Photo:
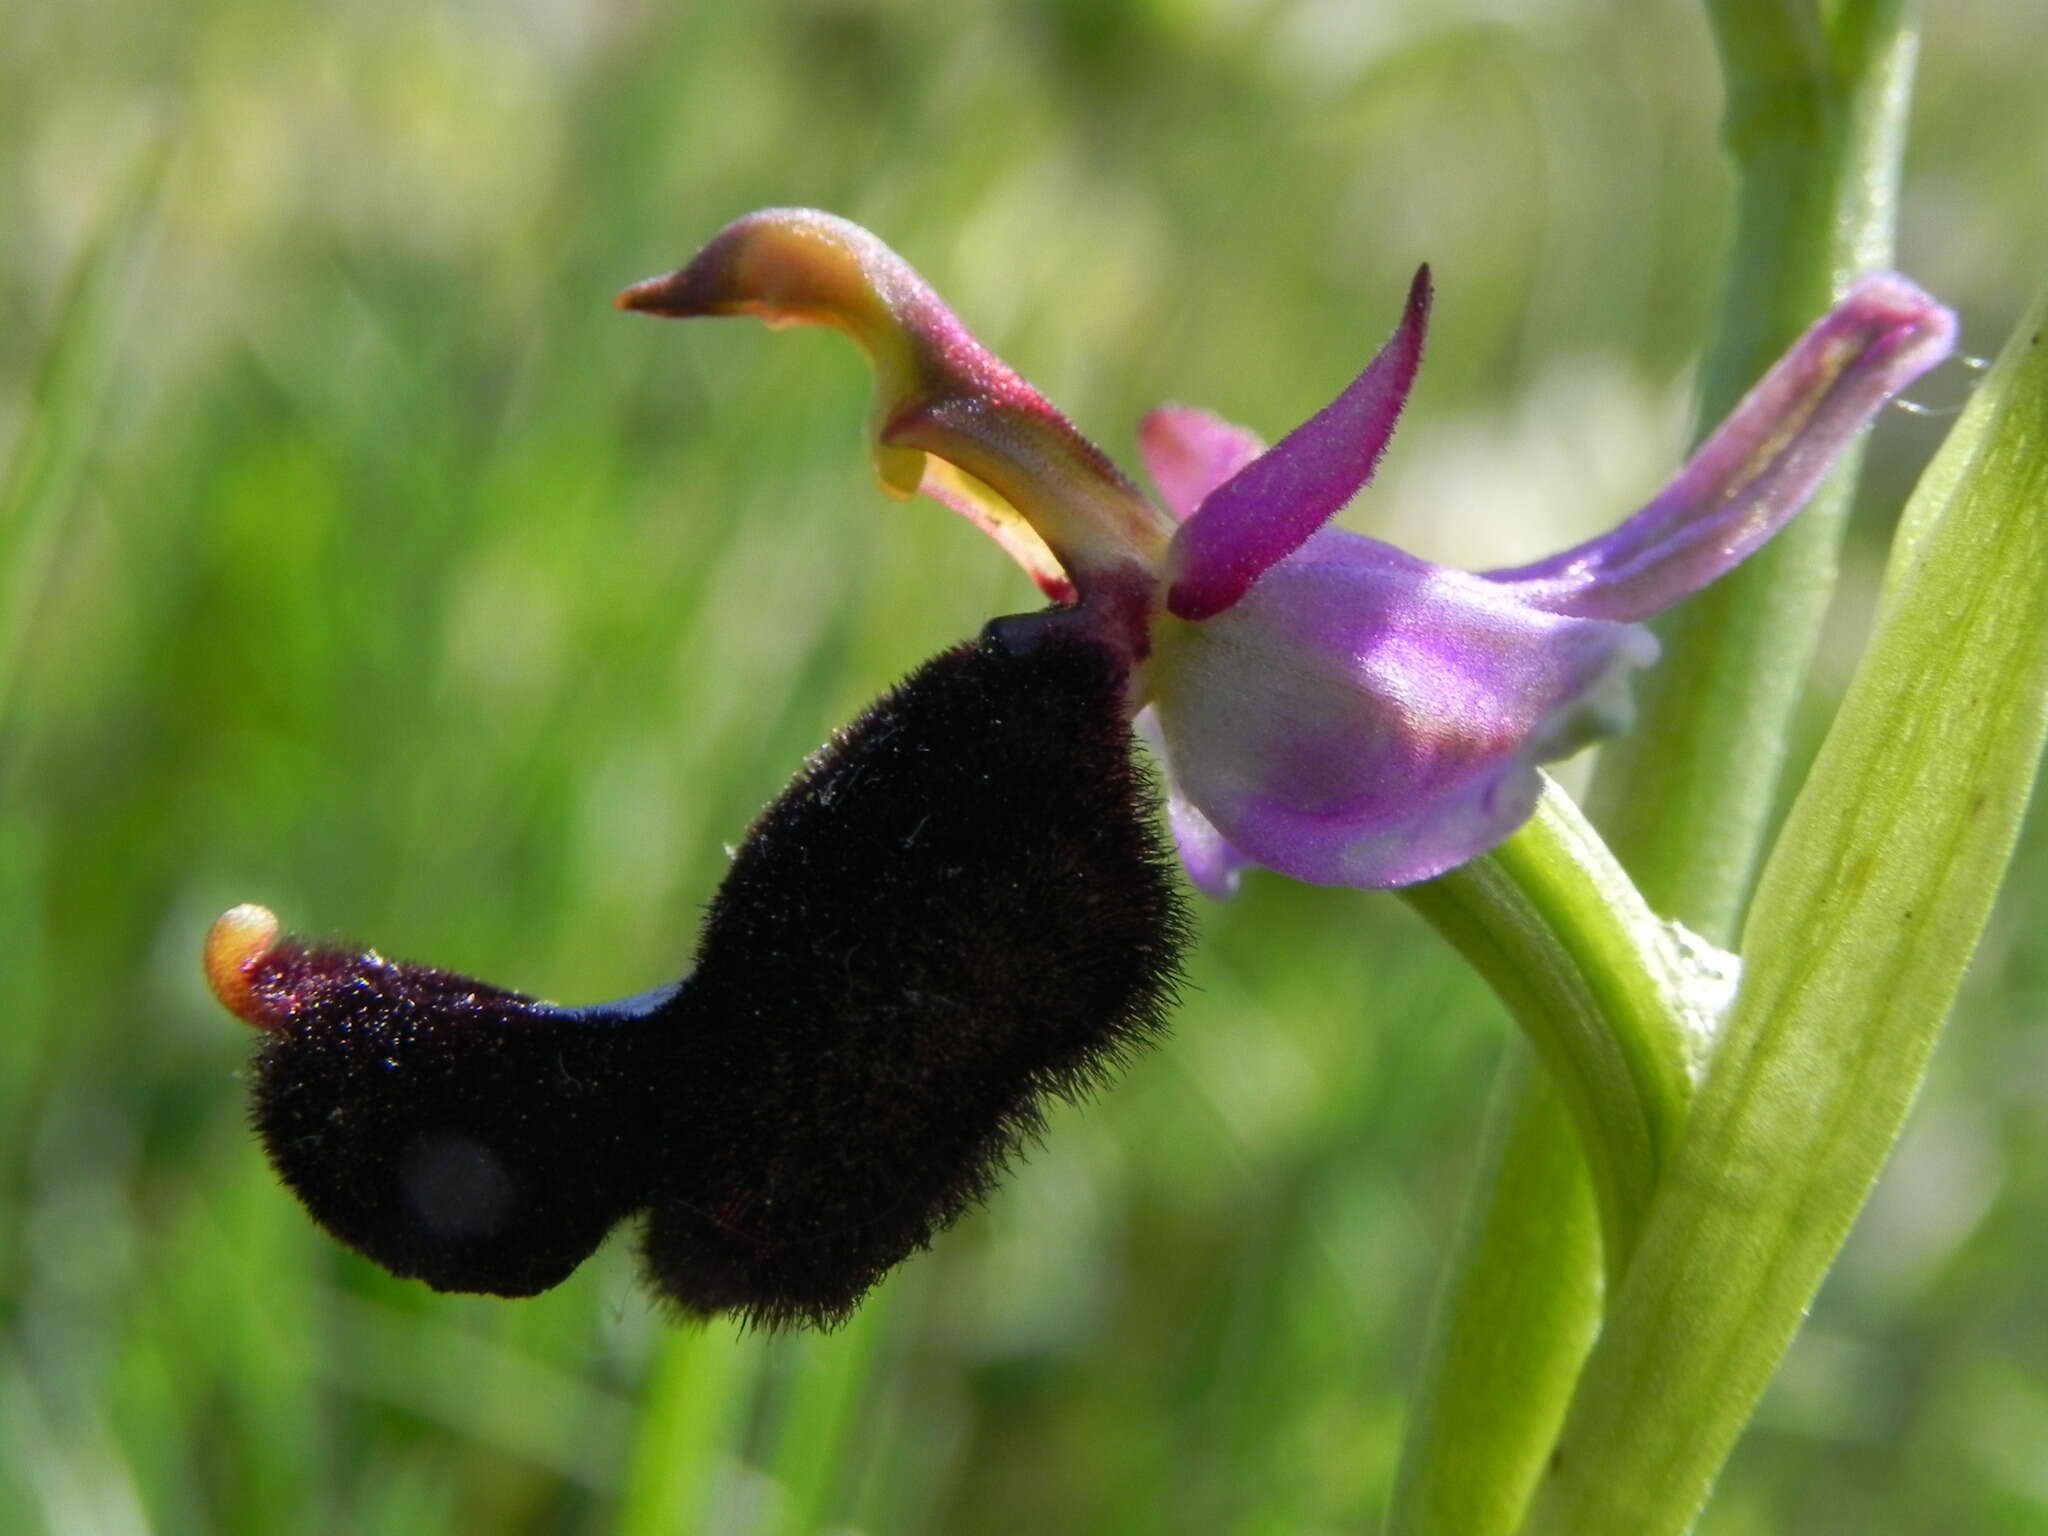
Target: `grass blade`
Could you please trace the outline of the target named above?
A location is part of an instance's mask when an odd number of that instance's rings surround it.
[[[148,153],[73,266],[65,294],[36,370],[27,413],[0,485],[0,677],[0,721],[5,721],[25,658],[43,591],[61,548],[67,516],[75,506],[116,364],[121,300],[136,288],[130,270],[138,227],[144,223],[162,179],[163,153]]]

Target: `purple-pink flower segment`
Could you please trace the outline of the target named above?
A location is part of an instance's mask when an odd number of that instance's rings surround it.
[[[1165,762],[1172,830],[1196,887],[1227,896],[1247,863],[1319,884],[1388,888],[1430,878],[1498,845],[1534,811],[1540,767],[1629,725],[1628,674],[1656,660],[1658,644],[1639,624],[1747,559],[1806,502],[1837,455],[1889,398],[1950,353],[1954,316],[1901,276],[1863,278],[1767,374],[1660,494],[1606,535],[1532,565],[1481,574],[1447,569],[1326,523],[1366,485],[1391,436],[1420,364],[1432,292],[1427,268],[1418,271],[1393,337],[1330,405],[1268,449],[1250,432],[1188,407],[1161,407],[1140,424],[1139,449],[1165,507],[1150,502],[1037,392],[979,345],[908,264],[863,228],[812,210],[765,210],[729,225],[685,268],[622,293],[621,307],[674,316],[752,313],[773,324],[826,323],[851,334],[877,366],[876,461],[886,490],[926,492],[988,531],[1059,606],[1029,623],[1083,624],[1129,657],[1131,710]]]

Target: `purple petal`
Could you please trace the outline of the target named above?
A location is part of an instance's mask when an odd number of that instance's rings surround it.
[[[1311,883],[1385,888],[1430,878],[1496,845],[1528,818],[1540,789],[1536,765],[1568,754],[1628,724],[1627,674],[1655,659],[1656,642],[1641,628],[1533,610],[1483,577],[1439,568],[1353,534],[1327,530],[1267,575],[1233,608],[1197,625],[1162,621],[1147,678],[1176,786],[1237,855]]]
[[[1178,520],[1188,519],[1206,498],[1266,450],[1264,442],[1254,434],[1207,411],[1188,406],[1166,405],[1149,412],[1140,422],[1138,437],[1141,457],[1166,506]]]
[[[1182,793],[1166,760],[1166,752],[1156,710],[1149,706],[1138,713],[1133,727],[1159,758],[1164,769],[1168,825],[1191,883],[1203,894],[1217,901],[1229,900],[1238,893],[1242,868],[1251,864]]]
[[[1651,616],[1723,575],[1759,548],[1803,506],[1842,450],[1892,396],[1949,354],[1956,336],[1954,315],[1904,278],[1889,274],[1864,278],[1770,370],[1662,493],[1611,533],[1535,564],[1488,574],[1534,607],[1577,617],[1633,621]]]
[[[1167,797],[1168,824],[1192,885],[1211,900],[1226,901],[1238,895],[1242,869],[1252,862],[1225,839],[1219,830],[1176,788]]]
[[[1338,398],[1209,495],[1175,535],[1169,555],[1172,580],[1167,607],[1179,618],[1202,621],[1231,607],[1264,574],[1297,549],[1366,485],[1391,436],[1419,365],[1431,296],[1429,270],[1425,265],[1416,272],[1398,328],[1376,357]]]

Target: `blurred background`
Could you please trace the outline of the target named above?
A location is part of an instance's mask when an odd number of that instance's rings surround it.
[[[209,920],[232,902],[567,1002],[623,995],[676,975],[730,844],[807,751],[888,680],[1034,594],[964,523],[876,493],[861,441],[867,377],[838,337],[620,316],[608,300],[756,205],[816,203],[870,224],[918,264],[974,328],[1128,464],[1136,417],[1163,398],[1200,402],[1273,435],[1325,401],[1385,336],[1414,263],[1436,264],[1439,325],[1409,421],[1351,525],[1459,564],[1527,560],[1616,520],[1677,464],[1729,213],[1706,28],[1677,0],[1083,0],[945,7],[894,0],[658,5],[641,0],[0,0],[0,1473],[0,1530],[27,1532],[1353,1532],[1376,1523],[1505,1025],[1491,999],[1394,900],[1252,879],[1236,904],[1208,907],[1174,1039],[1055,1131],[994,1202],[892,1278],[848,1330],[821,1340],[671,1330],[637,1287],[625,1234],[554,1294],[524,1304],[445,1296],[390,1279],[327,1241],[272,1179],[243,1123],[243,1030],[204,994],[195,953]],[[1707,1533],[2048,1531],[2048,943],[2041,836],[2029,838],[1908,1138],[1716,1497]],[[2048,237],[2048,109],[2030,8],[1957,0],[1931,8],[1902,213],[1901,265],[1963,312],[1967,349],[1993,352],[2040,277]],[[1853,662],[1890,519],[1946,422],[1887,413],[1807,728],[1817,734]],[[1954,367],[1915,390],[1939,411],[1969,387]]]

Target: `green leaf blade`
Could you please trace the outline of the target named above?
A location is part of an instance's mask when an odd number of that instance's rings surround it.
[[[2048,299],[2044,294],[1915,494],[1873,643],[1768,865],[1744,935],[1747,971],[1724,1039],[1603,1337],[1589,1362],[1555,1462],[1525,1527],[1532,1532],[1678,1532],[1688,1527],[1854,1220],[1900,1129],[2010,857],[2048,724]]]

